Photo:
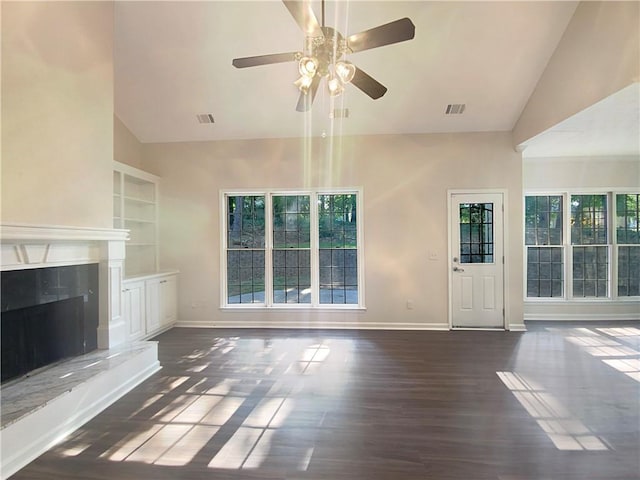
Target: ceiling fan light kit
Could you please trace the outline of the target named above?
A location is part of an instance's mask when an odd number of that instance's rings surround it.
[[[344,38],[337,30],[324,25],[324,0],[322,2],[322,25],[320,25],[308,1],[283,0],[284,4],[305,34],[305,45],[304,52],[291,52],[233,59],[232,64],[237,68],[242,68],[297,60],[300,77],[292,83],[301,91],[296,110],[301,112],[308,111],[311,107],[321,79],[326,78],[327,90],[332,97],[343,93],[346,85],[352,84],[373,99],[378,99],[386,93],[387,88],[343,57],[348,54],[414,39],[415,27],[409,18],[400,19]]]

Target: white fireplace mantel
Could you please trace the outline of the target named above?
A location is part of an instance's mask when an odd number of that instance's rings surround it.
[[[122,287],[123,267],[125,256],[125,242],[129,237],[129,230],[115,229],[45,225],[11,224],[0,224],[0,240],[1,260],[0,267],[2,271],[51,267],[93,263],[99,263],[99,296],[100,308],[98,332],[98,348],[110,348],[126,342],[128,338],[128,330],[122,314]]]
[[[0,238],[4,244],[5,241],[29,240],[70,241],[100,241],[121,240],[123,241],[128,239],[128,230],[105,228],[79,227],[44,225],[15,224],[0,224]]]

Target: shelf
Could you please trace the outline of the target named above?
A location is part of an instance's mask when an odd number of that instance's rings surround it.
[[[143,199],[141,198],[128,196],[124,196],[124,200],[128,202],[139,203],[139,204],[155,206],[155,202],[150,200]]]
[[[114,223],[128,230],[130,239],[125,245],[127,252],[124,268],[124,277],[130,277],[141,272],[153,272],[158,269],[157,220],[158,210],[155,202],[158,197],[158,186],[159,178],[153,175],[125,164],[114,162]]]
[[[126,222],[129,222],[143,224],[154,224],[157,223],[153,220],[148,220],[136,218],[124,218],[125,223]]]

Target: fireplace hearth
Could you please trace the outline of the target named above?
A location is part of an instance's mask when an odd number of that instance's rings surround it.
[[[1,372],[2,382],[18,378],[38,369],[65,359],[91,352],[97,348],[97,331],[99,319],[98,286],[98,263],[67,266],[27,269],[1,272]]]

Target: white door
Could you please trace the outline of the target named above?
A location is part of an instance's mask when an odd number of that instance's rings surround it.
[[[471,193],[469,194],[451,194],[450,200],[451,230],[450,284],[451,296],[451,324],[453,328],[504,328],[504,268],[503,245],[503,195],[499,193]]]

